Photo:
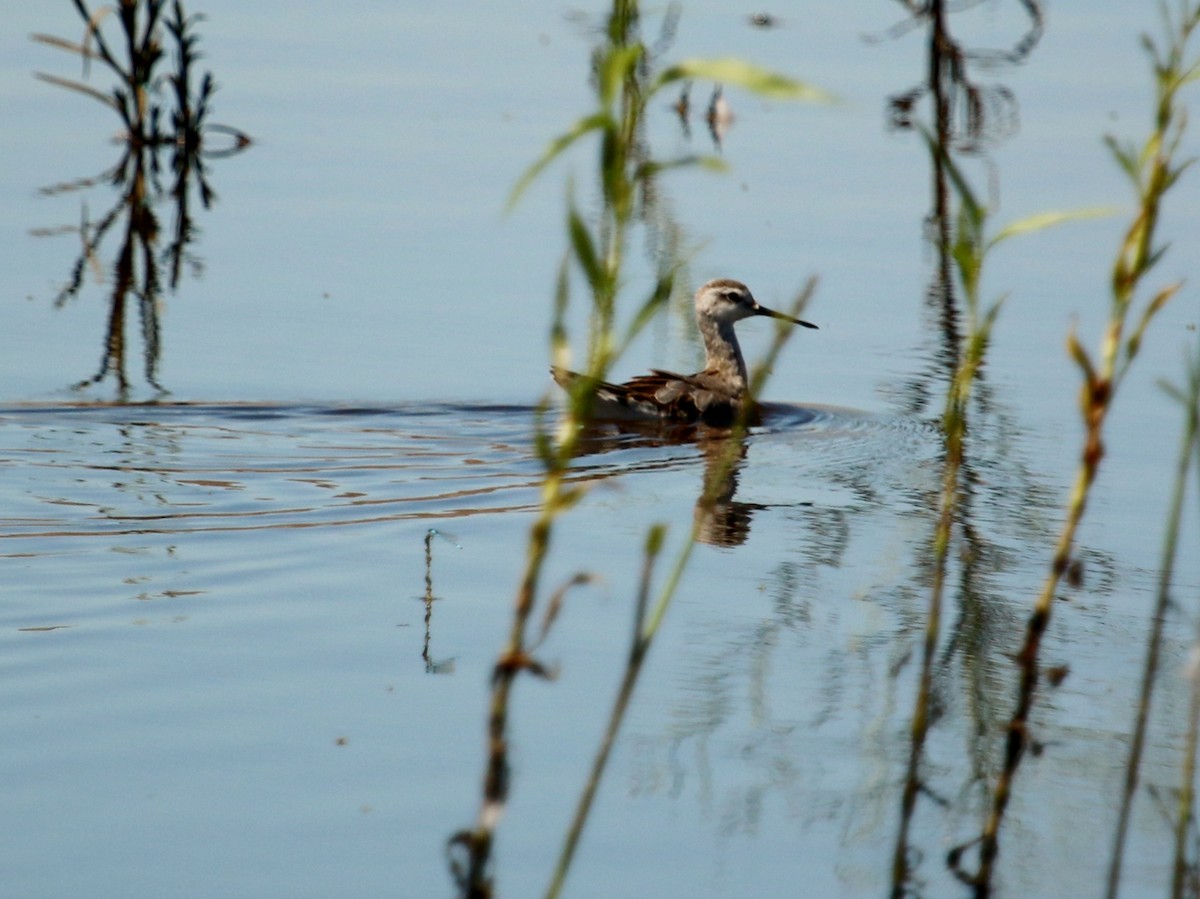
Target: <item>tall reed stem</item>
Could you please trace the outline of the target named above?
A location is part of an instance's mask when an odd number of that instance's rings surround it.
[[[1016,706],[1007,728],[1002,770],[994,786],[990,810],[979,840],[979,869],[971,881],[977,895],[989,895],[995,863],[999,852],[999,833],[1018,769],[1029,742],[1030,716],[1040,678],[1039,662],[1042,639],[1049,625],[1059,584],[1069,567],[1077,533],[1104,454],[1103,429],[1119,387],[1140,347],[1146,326],[1181,285],[1162,288],[1147,304],[1126,338],[1134,297],[1149,269],[1160,259],[1164,249],[1155,247],[1154,240],[1162,199],[1187,165],[1175,161],[1187,114],[1176,104],[1177,92],[1191,77],[1195,67],[1184,63],[1185,47],[1200,18],[1200,11],[1183,4],[1176,23],[1167,15],[1167,50],[1164,56],[1148,39],[1146,44],[1154,58],[1157,95],[1154,128],[1140,154],[1109,140],[1110,148],[1135,187],[1139,206],[1122,242],[1113,269],[1110,315],[1096,365],[1071,332],[1067,345],[1083,376],[1080,404],[1085,434],[1080,460],[1051,565],[1026,626],[1025,638],[1017,655],[1019,670]],[[1119,877],[1124,824],[1119,829],[1109,882],[1110,895],[1114,894]]]
[[[1160,626],[1170,602],[1169,591],[1176,550],[1188,469],[1195,466],[1200,476],[1200,348],[1188,362],[1188,378],[1186,391],[1171,391],[1184,407],[1185,423],[1167,531],[1164,541],[1163,560],[1155,618],[1156,628]],[[1186,742],[1181,770],[1176,822],[1172,871],[1172,898],[1179,899],[1189,894],[1188,838],[1193,834],[1196,757],[1198,733],[1200,729],[1200,663],[1200,632],[1192,646],[1192,658],[1189,665],[1190,696]],[[1146,684],[1153,682],[1150,654],[1148,650],[1143,703],[1148,709],[1149,697],[1146,693]],[[1157,657],[1157,638],[1150,646]],[[1130,767],[1136,764],[1131,748]],[[1114,855],[1123,850],[1123,846],[1116,846]]]

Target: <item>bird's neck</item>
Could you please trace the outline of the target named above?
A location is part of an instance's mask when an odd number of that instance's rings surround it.
[[[734,331],[732,322],[720,322],[705,318],[697,322],[706,347],[706,371],[712,372],[729,385],[735,395],[740,395],[747,390],[747,370]]]

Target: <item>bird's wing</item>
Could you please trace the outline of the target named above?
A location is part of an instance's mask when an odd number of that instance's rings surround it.
[[[636,377],[622,384],[599,381],[592,382],[596,405],[592,413],[598,417],[623,418],[660,418],[686,422],[702,420],[715,424],[725,425],[735,420],[741,401],[721,390],[705,372],[688,375],[653,368],[650,373]],[[559,385],[570,391],[586,376],[553,367],[552,375]]]

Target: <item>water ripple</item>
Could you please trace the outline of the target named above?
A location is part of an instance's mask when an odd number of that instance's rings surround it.
[[[0,408],[0,487],[6,497],[0,540],[349,526],[409,519],[439,519],[532,510],[537,505],[541,465],[529,440],[536,412],[530,407],[483,405],[427,405],[388,407],[157,404],[136,406],[68,405]],[[895,439],[927,439],[918,426],[841,411],[782,407],[772,427],[754,436],[767,458],[774,456],[771,446],[799,434],[810,440],[808,463],[823,468],[868,473]],[[591,436],[573,470],[577,480],[636,475],[699,466],[705,451],[694,433],[670,436],[600,430]]]

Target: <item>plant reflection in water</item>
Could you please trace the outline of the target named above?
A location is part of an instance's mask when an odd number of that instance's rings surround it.
[[[160,0],[123,0],[116,9],[90,10],[82,0],[74,4],[86,24],[82,44],[43,34],[32,35],[34,40],[81,56],[86,79],[93,61],[99,61],[115,75],[116,84],[106,93],[82,82],[37,72],[38,79],[86,95],[112,109],[122,120],[120,160],[99,175],[42,188],[45,196],[79,192],[107,182],[119,192],[116,202],[99,218],[91,218],[85,202],[79,227],[34,230],[34,235],[51,236],[67,230],[78,233],[82,244],[66,282],[53,301],[58,308],[77,298],[83,290],[87,268],[102,276],[101,246],[109,235],[118,235],[119,246],[112,258],[110,304],[101,363],[95,374],[74,386],[81,390],[112,376],[116,382],[118,403],[130,399],[126,338],[130,304],[135,302],[142,339],[145,379],[159,395],[168,392],[157,379],[162,347],[159,305],[165,285],[174,293],[186,268],[198,275],[203,263],[193,250],[198,234],[191,208],[193,193],[206,210],[217,200],[206,170],[206,161],[235,154],[251,145],[250,137],[238,129],[208,121],[216,84],[210,71],[197,78],[198,16],[186,16],[181,2]],[[157,207],[166,205],[173,210],[173,225],[164,247]],[[102,27],[110,12],[119,20],[119,38],[109,41]],[[161,69],[169,47],[174,53],[168,72]]]

